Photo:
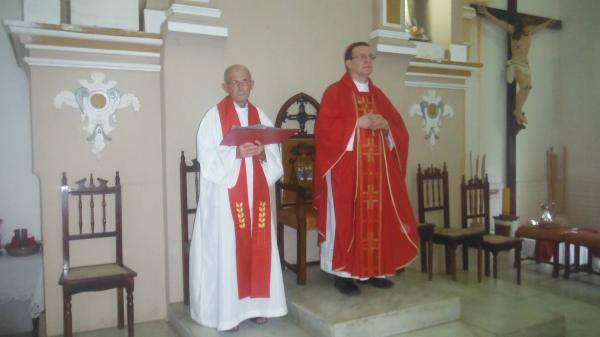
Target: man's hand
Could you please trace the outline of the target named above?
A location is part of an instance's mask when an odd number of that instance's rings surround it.
[[[362,128],[374,130],[389,130],[389,125],[386,119],[382,115],[373,113],[369,113],[362,116],[357,120],[357,124],[359,128]]]
[[[257,141],[253,143],[248,142],[238,146],[236,150],[236,158],[244,158],[254,156],[259,156],[262,161],[265,157],[264,146],[261,142]]]

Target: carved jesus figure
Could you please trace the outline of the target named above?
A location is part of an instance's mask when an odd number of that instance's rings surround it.
[[[534,33],[544,29],[555,20],[549,20],[539,25],[525,24],[522,18],[517,18],[512,24],[499,19],[494,16],[487,11],[486,7],[479,5],[478,12],[488,18],[495,24],[509,33],[511,37],[511,46],[512,58],[508,60],[506,73],[507,77],[507,82],[511,83],[516,80],[518,87],[515,108],[513,112],[517,123],[524,126],[528,122],[522,109],[532,87],[531,75],[528,60],[528,55],[531,44],[531,38]]]

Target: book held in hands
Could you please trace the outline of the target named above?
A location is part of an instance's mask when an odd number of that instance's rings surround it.
[[[245,143],[253,143],[256,141],[260,141],[263,145],[274,144],[280,144],[298,132],[298,129],[287,129],[271,127],[259,124],[243,127],[232,127],[228,133],[224,137],[220,145],[234,146],[238,146]]]

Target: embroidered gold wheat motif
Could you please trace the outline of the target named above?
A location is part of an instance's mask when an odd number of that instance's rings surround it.
[[[235,205],[236,205],[236,209],[239,225],[240,228],[244,228],[246,227],[244,214],[243,209],[243,202],[236,202]]]
[[[258,227],[261,228],[265,228],[266,216],[266,203],[265,201],[261,201],[260,203],[259,201],[259,206],[258,223]]]

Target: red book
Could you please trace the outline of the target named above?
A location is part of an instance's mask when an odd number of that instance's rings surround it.
[[[220,145],[234,146],[238,146],[245,143],[252,143],[255,141],[260,141],[263,145],[274,144],[278,144],[282,143],[296,133],[297,133],[298,129],[286,129],[270,127],[262,125],[254,125],[246,127],[233,127],[223,139]]]

